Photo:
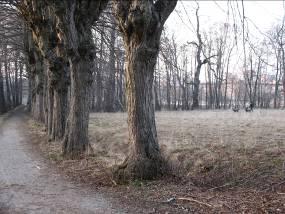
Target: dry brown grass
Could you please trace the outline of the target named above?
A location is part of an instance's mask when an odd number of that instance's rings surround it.
[[[262,184],[273,182],[285,177],[285,111],[279,110],[256,110],[251,113],[242,112],[236,113],[229,111],[199,111],[177,112],[158,112],[156,116],[159,142],[166,156],[175,164],[179,166],[182,174],[192,180],[199,185],[205,185],[212,187],[223,185],[243,185],[257,182],[255,177],[260,177],[264,172]],[[93,113],[90,118],[90,139],[98,157],[107,165],[110,166],[121,162],[125,157],[128,151],[127,116],[125,113]]]
[[[139,209],[138,213],[150,213],[154,211],[158,213],[182,213],[186,212],[199,213],[285,213],[285,207],[285,111],[279,110],[256,110],[251,113],[242,112],[236,113],[229,111],[200,111],[178,112],[160,112],[156,114],[159,141],[164,154],[173,164],[177,173],[178,177],[170,177],[155,181],[135,181],[127,185],[117,186],[112,179],[110,167],[123,161],[128,153],[127,115],[123,113],[94,113],[90,115],[90,140],[94,149],[95,153],[78,160],[64,160],[61,155],[61,147],[59,142],[48,143],[42,126],[31,121],[30,124],[33,141],[38,142],[42,138],[40,147],[44,154],[63,172],[78,181],[89,184],[95,184],[96,188],[100,186],[108,194],[124,206],[135,206]],[[166,203],[164,202],[171,197],[177,198],[176,202]],[[189,199],[189,201],[179,200],[180,197]],[[205,206],[205,202],[211,205],[211,207]]]

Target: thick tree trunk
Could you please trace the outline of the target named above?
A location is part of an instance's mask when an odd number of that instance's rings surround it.
[[[26,72],[28,73],[29,81],[29,88],[28,107],[30,111],[33,118],[38,121],[43,122],[45,121],[44,112],[44,100],[43,87],[45,82],[44,63],[43,58],[38,50],[36,49],[34,41],[33,41],[31,32],[27,30],[25,36],[25,42],[24,40],[25,48],[26,52],[28,53],[26,61]],[[20,76],[22,75],[23,69],[22,65],[20,65]],[[20,89],[22,92],[22,83],[20,83]]]
[[[82,58],[78,61],[76,60],[70,61],[71,67],[71,90],[70,111],[67,124],[65,137],[63,143],[63,151],[64,155],[73,158],[75,158],[90,148],[88,137],[89,111],[89,105],[90,107],[89,98],[89,92],[91,87],[92,81],[92,62],[86,58]]]
[[[161,34],[164,23],[176,5],[177,1],[170,1],[158,0],[154,5],[153,1],[139,1],[135,0],[129,1],[117,1],[114,1],[115,14],[122,32],[126,51],[126,87],[127,101],[129,140],[131,146],[130,154],[122,166],[116,171],[119,176],[126,176],[126,178],[151,179],[156,177],[165,172],[164,163],[159,147],[155,122],[155,115],[153,99],[153,88],[154,72],[156,61],[158,54]]]
[[[31,101],[31,112],[34,119],[41,122],[44,122],[44,99],[42,91],[38,92],[33,93]]]
[[[63,154],[71,158],[76,158],[81,154],[87,151],[88,153],[91,148],[89,143],[88,136],[89,115],[90,109],[90,91],[92,83],[92,71],[94,63],[94,47],[91,30],[91,25],[90,27],[86,26],[88,27],[80,30],[80,32],[69,32],[73,37],[69,39],[74,43],[72,45],[75,47],[80,47],[79,53],[77,49],[73,49],[75,57],[70,57],[69,64],[70,62],[71,86],[71,94],[70,107],[66,130],[63,142]]]
[[[88,139],[88,134],[89,112],[90,104],[89,100],[92,81],[92,72],[94,60],[94,47],[91,28],[98,18],[103,9],[107,6],[107,0],[87,0],[83,1],[75,0],[63,0],[61,1],[48,1],[55,14],[55,17],[57,37],[69,63],[71,84],[70,89],[70,102],[69,113],[65,129],[65,132],[63,140],[63,153],[65,157],[75,158],[84,152],[89,148],[91,148]]]
[[[54,140],[60,140],[62,139],[64,135],[66,122],[68,107],[68,93],[67,86],[66,88],[56,89],[53,94],[54,95],[53,99],[54,103],[53,108],[52,130],[51,139]]]
[[[162,167],[161,157],[157,137],[153,100],[153,90],[152,92],[154,74],[154,70],[158,49],[149,46],[146,41],[141,43],[134,40],[126,44],[127,50],[127,58],[126,56],[127,64],[126,73],[127,89],[127,103],[129,134],[129,141],[131,145],[131,151],[127,166],[127,173],[130,173],[129,176],[145,179],[153,178],[154,177],[161,173]],[[154,45],[158,47],[159,43]]]
[[[53,98],[49,98],[53,100],[52,121],[52,128],[50,138],[52,140],[62,140],[64,135],[67,115],[68,111],[68,96],[69,74],[69,68],[65,65],[67,65],[67,59],[63,56],[59,56],[59,50],[57,54],[58,56],[54,59],[49,61],[52,63],[48,70],[50,77],[49,81],[51,81],[52,88],[53,92],[52,91]]]
[[[35,59],[36,59],[35,64],[31,64],[31,70],[30,79],[32,88],[31,91],[32,91],[31,96],[31,112],[34,119],[41,122],[44,122],[45,118],[44,117],[44,96],[43,92],[44,78],[43,62],[42,58],[37,55]],[[33,53],[36,54],[38,53]]]

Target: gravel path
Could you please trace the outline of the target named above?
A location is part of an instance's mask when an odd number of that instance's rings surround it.
[[[54,170],[49,168],[43,158],[31,151],[29,143],[29,139],[25,131],[25,125],[26,119],[23,109],[18,109],[0,125],[0,210],[0,214],[4,214],[8,213],[15,214],[17,213],[26,214],[63,214],[67,213],[69,214],[114,213],[123,213],[112,207],[111,202],[104,198],[102,194],[96,193],[81,186],[73,184],[66,180]]]

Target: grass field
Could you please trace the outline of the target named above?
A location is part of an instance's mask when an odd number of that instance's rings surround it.
[[[160,112],[156,113],[156,117],[159,142],[164,153],[173,164],[180,166],[181,173],[195,180],[197,183],[212,186],[222,185],[228,182],[235,182],[252,173],[258,173],[270,170],[270,180],[275,177],[285,176],[285,111],[279,110],[256,110],[251,113],[241,112],[235,113],[231,111],[199,111],[177,112]],[[127,116],[125,113],[95,113],[91,114],[90,125],[90,137],[96,152],[107,165],[111,165],[119,163],[124,159],[128,151]]]
[[[141,208],[140,213],[182,213],[186,212],[199,213],[285,213],[285,110],[255,110],[251,113],[226,111],[159,112],[156,113],[156,119],[160,146],[163,153],[173,167],[172,175],[155,181],[134,181],[127,185],[117,185],[113,179],[111,172],[112,166],[121,163],[128,153],[128,142],[127,119],[126,113],[91,113],[90,118],[90,125],[89,129],[90,139],[95,153],[78,160],[64,160],[61,155],[61,146],[58,142],[47,144],[45,140],[41,145],[42,150],[62,171],[77,181],[103,188],[104,192],[108,193],[120,202],[123,195],[125,207],[131,204]],[[37,142],[46,135],[42,126],[31,121],[33,141]],[[177,198],[174,203],[163,203],[170,198]]]

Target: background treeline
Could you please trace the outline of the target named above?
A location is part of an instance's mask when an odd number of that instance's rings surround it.
[[[22,104],[24,83],[23,81],[28,77],[24,75],[27,73],[25,71],[26,60],[23,54],[23,39],[24,35],[23,32],[23,28],[24,24],[20,20],[16,11],[8,6],[1,5],[0,10],[0,73],[0,113],[3,113],[21,104]]]
[[[230,108],[234,105],[244,106],[247,102],[253,102],[255,107],[264,108],[281,108],[285,107],[284,90],[284,36],[284,19],[281,24],[277,24],[265,35],[263,40],[252,44],[248,37],[246,48],[246,56],[243,69],[237,66],[237,60],[242,61],[244,56],[236,56],[238,46],[237,39],[241,37],[241,28],[238,32],[237,26],[226,23],[218,24],[207,32],[199,32],[194,40],[183,45],[177,42],[174,35],[169,34],[166,30],[163,34],[161,48],[155,72],[154,86],[155,106],[156,110],[189,110],[195,108],[204,108],[211,109]],[[99,112],[126,111],[124,64],[124,48],[121,36],[109,7],[100,18],[98,25],[93,28],[93,38],[96,45],[96,52],[94,60],[94,68],[92,74],[93,83],[90,92],[90,106],[92,111]],[[0,112],[4,112],[22,103],[23,95],[27,90],[27,74],[32,73],[27,71],[32,69],[24,53],[29,52],[27,33],[27,28],[14,9],[6,5],[1,5],[1,26],[0,97]],[[30,82],[30,100],[37,95],[34,91],[43,89],[44,78]],[[198,98],[198,107],[193,106],[194,93]],[[44,59],[36,58],[37,66],[42,67],[39,61]],[[198,57],[200,61],[201,67],[198,71]],[[195,84],[198,89],[198,97],[195,91]],[[198,79],[201,83],[197,87]],[[199,20],[198,12],[196,19]]]

